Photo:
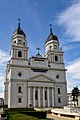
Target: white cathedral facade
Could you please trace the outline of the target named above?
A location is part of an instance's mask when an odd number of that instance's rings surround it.
[[[28,46],[26,40],[26,36],[20,26],[20,21],[18,24],[18,28],[13,32],[12,39],[11,47],[10,52],[10,59],[7,64],[6,71],[6,79],[4,83],[5,87],[4,94],[4,104],[9,106],[7,107],[10,108],[14,108],[37,107],[61,107],[67,105],[67,86],[65,70],[66,71],[64,64],[63,57],[63,52],[60,48],[59,40],[58,40],[57,36],[53,34],[52,29],[52,27],[50,27],[50,33],[45,42],[45,52],[44,57],[41,56],[39,52],[38,53],[35,57],[33,56],[28,59]]]

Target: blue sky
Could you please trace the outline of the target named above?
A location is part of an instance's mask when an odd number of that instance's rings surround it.
[[[17,28],[18,21],[17,20],[19,17],[21,20],[21,27],[24,31],[27,37],[27,41],[29,48],[29,57],[32,55],[36,55],[37,53],[36,48],[39,46],[41,49],[40,53],[43,55],[44,55],[44,47],[45,41],[47,37],[49,34],[49,24],[51,23],[53,26],[53,33],[57,35],[61,46],[64,52],[64,56],[65,66],[67,70],[67,77],[66,77],[68,85],[68,92],[70,92],[74,86],[80,86],[80,0],[1,0],[0,3],[0,97],[3,97],[3,92],[4,90],[3,85],[5,78],[6,64],[9,58],[9,52],[11,47],[11,43],[12,35],[13,31]]]

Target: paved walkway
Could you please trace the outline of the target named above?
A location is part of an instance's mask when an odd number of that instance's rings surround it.
[[[62,116],[58,117],[57,115],[49,114],[47,114],[47,118],[51,118],[53,120],[75,120],[75,118],[64,117]]]

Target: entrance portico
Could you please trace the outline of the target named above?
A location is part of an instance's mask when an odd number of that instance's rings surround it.
[[[32,107],[54,107],[54,88],[53,87],[39,87],[37,86],[35,87],[35,86],[30,86],[28,87],[28,106],[32,106]],[[42,103],[41,103],[41,100],[42,100]],[[41,93],[41,91],[43,92]],[[30,94],[30,93],[32,93]],[[32,96],[31,95],[32,94]],[[42,94],[42,95],[41,95]],[[51,95],[50,95],[51,94]]]

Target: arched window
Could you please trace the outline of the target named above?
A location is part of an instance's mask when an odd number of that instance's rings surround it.
[[[18,103],[21,103],[22,101],[22,99],[20,98],[18,98]]]
[[[58,103],[61,103],[61,98],[58,98]]]
[[[45,100],[47,100],[47,91],[45,91]]]
[[[38,91],[36,89],[35,94],[35,100],[38,100]]]
[[[57,45],[54,45],[54,48],[57,49]]]
[[[16,42],[17,41],[14,41],[14,45]]]
[[[19,86],[18,89],[18,93],[21,93],[21,86]]]
[[[18,51],[18,57],[22,57],[22,52],[20,51]]]
[[[22,40],[18,40],[18,43],[21,44],[22,44]]]
[[[59,87],[57,90],[59,95],[61,92]]]
[[[53,48],[51,47],[53,46],[49,46],[49,49]]]
[[[58,61],[58,56],[55,55],[55,61]]]

